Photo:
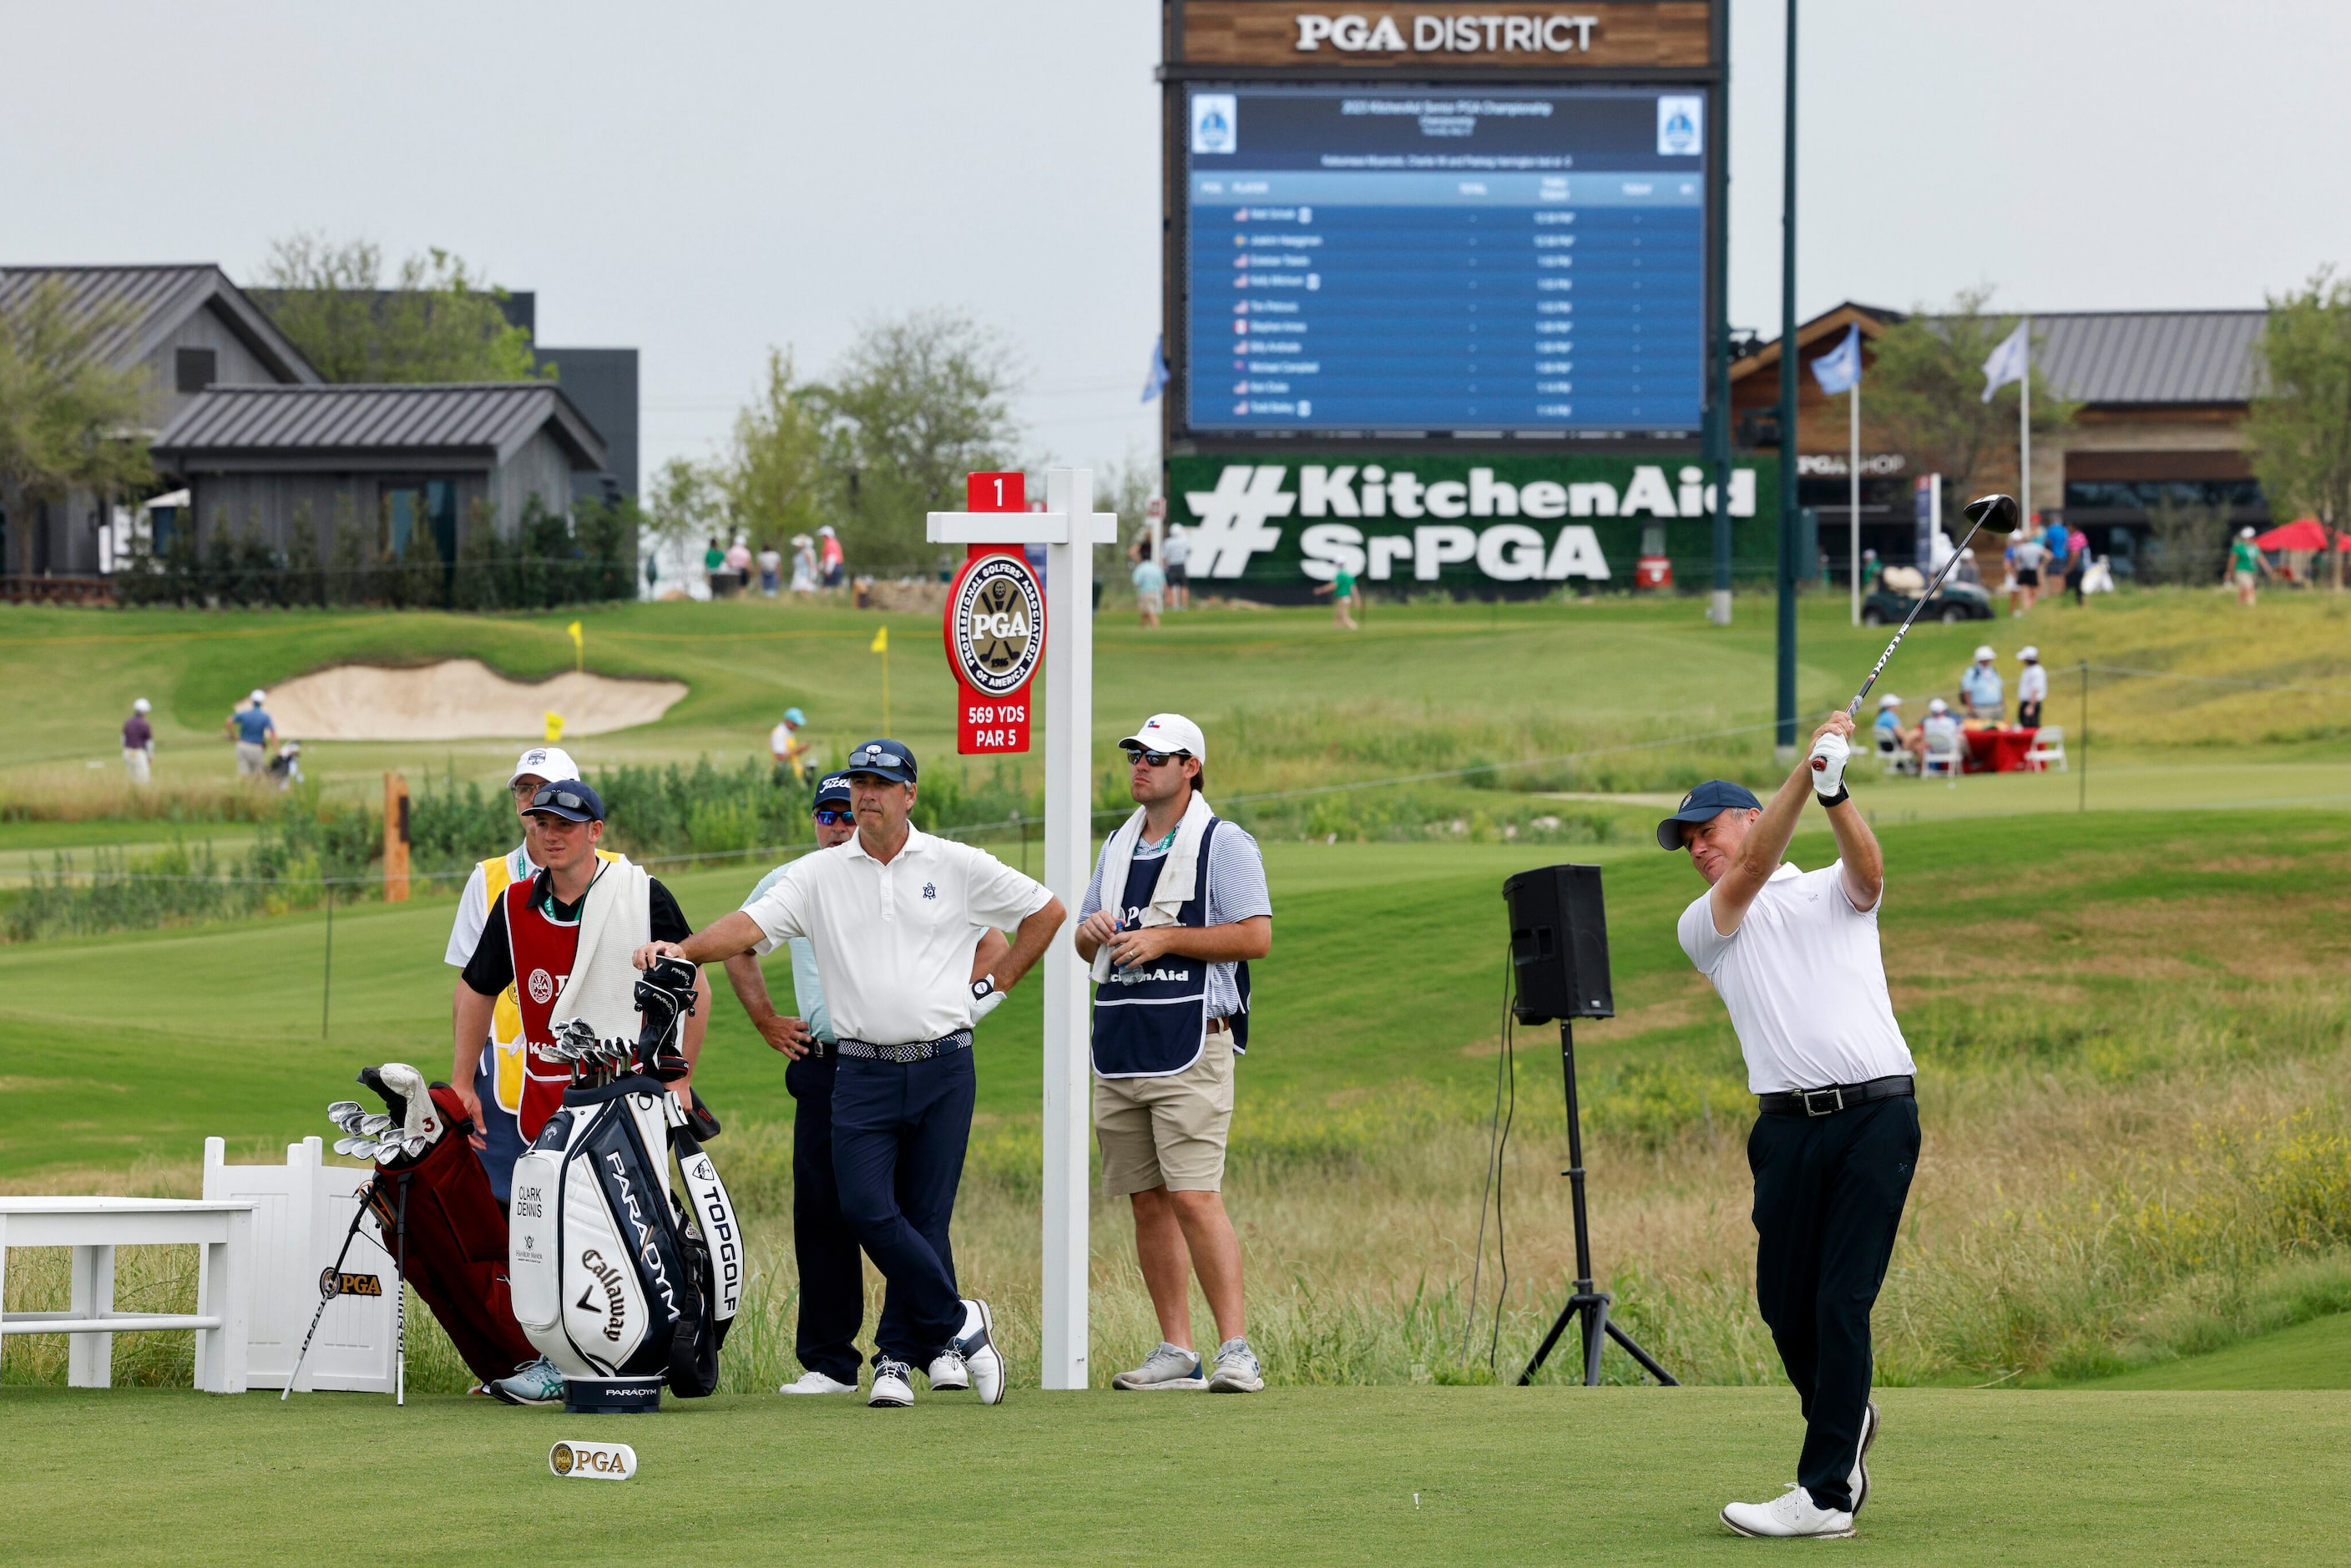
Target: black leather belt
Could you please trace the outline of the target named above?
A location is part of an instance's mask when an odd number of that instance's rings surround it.
[[[1823,1117],[1871,1102],[1915,1094],[1915,1082],[1911,1075],[1891,1075],[1858,1084],[1828,1086],[1817,1089],[1761,1094],[1758,1106],[1762,1113]]]

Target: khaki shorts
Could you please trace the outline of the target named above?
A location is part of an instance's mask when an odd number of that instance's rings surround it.
[[[1219,1031],[1208,1034],[1201,1057],[1181,1072],[1164,1076],[1094,1079],[1094,1124],[1102,1154],[1104,1194],[1113,1197],[1165,1187],[1180,1191],[1220,1191],[1228,1135],[1233,1109],[1232,1034]]]
[[[240,776],[246,778],[260,778],[266,773],[267,761],[266,750],[261,744],[240,741],[235,742],[235,755]]]

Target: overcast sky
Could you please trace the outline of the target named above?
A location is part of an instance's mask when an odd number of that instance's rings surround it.
[[[376,239],[395,255],[433,244],[456,250],[506,287],[537,290],[542,342],[642,350],[645,465],[711,449],[775,343],[819,372],[862,321],[933,304],[966,308],[1007,334],[1030,366],[1022,408],[1035,457],[1109,461],[1155,453],[1156,416],[1137,400],[1159,319],[1157,6],[1149,0],[914,0],[643,5],[121,4],[12,6],[7,90],[0,96],[0,252],[7,262],[215,261],[249,281],[276,237],[302,228]],[[2351,252],[2344,150],[2351,147],[2351,6],[2335,0],[1814,0],[1802,10],[1800,308],[1807,316],[1846,297],[1902,307],[1988,282],[2009,309],[2247,307]],[[1778,331],[1782,6],[1775,0],[1734,0],[1732,321]]]

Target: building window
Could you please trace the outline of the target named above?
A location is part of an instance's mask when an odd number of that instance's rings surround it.
[[[200,392],[217,379],[217,351],[210,348],[179,348],[175,354],[175,377],[177,392],[183,394]]]
[[[408,559],[413,549],[421,551],[428,547],[426,534],[429,529],[429,547],[444,563],[454,561],[456,549],[457,499],[455,481],[434,479],[416,486],[393,488],[386,491],[392,552],[396,559]]]
[[[2167,501],[2175,505],[2260,507],[2264,502],[2258,481],[2251,479],[2211,480],[2069,481],[2064,487],[2064,504],[2067,508],[2149,510]]]

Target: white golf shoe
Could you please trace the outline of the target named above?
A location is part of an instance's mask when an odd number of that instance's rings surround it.
[[[868,1400],[869,1407],[910,1407],[914,1400],[911,1370],[905,1363],[883,1357],[874,1363],[872,1380]]]
[[[1870,1484],[1866,1465],[1867,1454],[1879,1430],[1880,1419],[1878,1409],[1873,1401],[1866,1403],[1862,1437],[1855,1465],[1849,1478],[1849,1494],[1852,1500],[1852,1512],[1856,1517],[1867,1500]]]
[[[963,1299],[963,1326],[953,1348],[967,1368],[971,1387],[976,1390],[983,1405],[998,1405],[1004,1401],[1008,1375],[1002,1354],[993,1343],[991,1313],[984,1300]]]
[[[853,1382],[840,1382],[819,1371],[808,1370],[796,1382],[779,1386],[779,1394],[798,1396],[852,1394],[857,1393],[858,1385]]]
[[[1259,1363],[1245,1338],[1236,1337],[1219,1346],[1207,1389],[1212,1393],[1253,1393],[1262,1391],[1265,1385]]]
[[[1855,1534],[1852,1513],[1816,1507],[1806,1490],[1794,1483],[1788,1483],[1788,1490],[1771,1502],[1756,1504],[1734,1502],[1725,1506],[1720,1513],[1721,1521],[1734,1532],[1750,1537],[1782,1538],[1844,1538]]]
[[[934,1358],[927,1367],[927,1378],[933,1393],[967,1391],[970,1386],[969,1372],[965,1359],[959,1351],[951,1346]]]
[[[1139,1367],[1114,1375],[1113,1388],[1123,1391],[1198,1391],[1207,1389],[1208,1380],[1203,1375],[1200,1358],[1191,1352],[1164,1340]]]

